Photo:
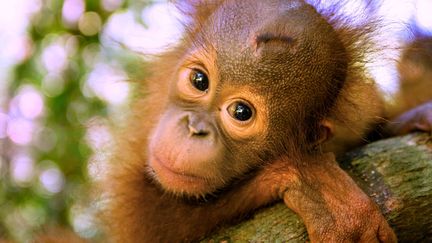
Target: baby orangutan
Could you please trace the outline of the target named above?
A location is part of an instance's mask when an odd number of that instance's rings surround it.
[[[163,54],[152,66],[151,75],[141,87],[142,95],[135,100],[127,128],[119,134],[119,142],[104,187],[110,199],[104,213],[110,237],[119,242],[186,242],[199,240],[221,225],[277,200],[282,200],[303,219],[312,242],[396,242],[396,237],[377,207],[338,165],[334,155],[359,142],[373,126],[383,111],[379,95],[361,64],[369,43],[370,25],[352,26],[342,17],[337,17],[337,7],[318,12],[315,7],[300,0],[222,0],[218,1],[189,1],[178,3],[191,17],[184,36],[177,46]]]

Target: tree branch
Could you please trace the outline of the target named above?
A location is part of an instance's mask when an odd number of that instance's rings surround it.
[[[427,134],[412,134],[403,137],[399,137],[378,141],[348,153],[339,159],[341,165],[354,179],[357,183],[380,207],[383,213],[395,231],[400,242],[432,241],[432,137]],[[217,242],[225,241],[230,242],[246,241],[251,242],[305,242],[307,238],[306,230],[300,218],[290,210],[282,202],[261,210],[255,214],[251,218],[233,226],[223,228],[204,241]]]

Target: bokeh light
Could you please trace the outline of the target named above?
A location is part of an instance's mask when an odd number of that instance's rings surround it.
[[[96,96],[105,101],[109,103],[114,105],[118,105],[126,102],[129,94],[129,84],[125,80],[127,79],[127,75],[122,71],[111,66],[103,64],[98,64],[93,70],[90,74],[83,88],[83,93],[89,96]]]
[[[11,165],[11,175],[15,183],[21,186],[27,186],[29,182],[31,182],[33,178],[35,171],[35,165],[33,160],[30,156],[22,154],[19,154],[14,157],[13,157]]]
[[[420,27],[432,34],[432,1],[430,0],[419,0],[417,1],[416,12],[416,18]]]
[[[72,225],[75,231],[81,235],[87,238],[90,238],[96,234],[97,234],[96,219],[93,214],[92,209],[93,208],[83,207],[78,205],[74,207],[73,207],[71,211]]]
[[[48,72],[58,73],[64,70],[66,66],[67,62],[67,54],[65,48],[61,45],[57,43],[55,43],[45,48],[43,53],[42,56],[42,61],[45,68]]]
[[[83,0],[65,0],[63,6],[62,11],[62,15],[64,22],[68,25],[74,25],[78,23],[78,21],[83,13],[85,9],[85,4]]]
[[[113,137],[108,127],[105,123],[108,123],[105,121],[101,117],[97,118],[93,118],[93,120],[89,122],[87,131],[86,135],[86,139],[90,146],[95,150],[101,149],[111,145],[112,141],[113,141]]]
[[[26,145],[30,143],[32,141],[34,129],[34,125],[32,122],[22,118],[13,118],[9,120],[7,128],[7,134],[8,136],[15,144],[20,145]]]
[[[54,194],[59,192],[63,189],[64,183],[64,178],[62,172],[57,168],[53,166],[53,167],[45,169],[40,173],[39,180],[44,189],[49,193],[50,193]]]
[[[64,77],[58,74],[47,74],[42,80],[41,88],[44,94],[45,95],[49,97],[54,97],[59,95],[63,93],[65,86],[65,82]]]
[[[180,15],[177,9],[171,4],[159,2],[149,7],[142,10],[141,17],[142,21],[147,24],[147,28],[138,22],[133,11],[121,12],[112,16],[107,23],[102,40],[105,43],[112,45],[118,45],[119,43],[125,45],[131,49],[144,54],[154,54],[162,51],[178,40],[183,30],[183,27],[180,21]]]
[[[91,36],[96,34],[100,31],[102,22],[100,16],[95,12],[87,12],[80,16],[78,26],[79,24],[79,29],[83,34],[87,36]]]
[[[123,0],[102,0],[102,4],[103,8],[107,11],[113,11],[117,9],[123,4]]]
[[[54,129],[47,127],[43,127],[37,130],[36,131],[36,135],[34,136],[33,143],[36,149],[40,150],[42,152],[49,152],[53,150],[57,144],[59,138]]]
[[[24,86],[20,91],[17,97],[18,101],[18,106],[21,113],[24,118],[30,119],[34,119],[41,115],[44,107],[43,98],[41,94],[35,89],[30,86]]]

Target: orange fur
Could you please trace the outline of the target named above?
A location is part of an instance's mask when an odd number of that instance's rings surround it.
[[[291,26],[286,27],[284,22],[277,22],[270,26],[259,26],[247,31],[258,32],[247,36],[247,41],[236,43],[235,48],[225,50],[226,46],[220,46],[218,35],[222,35],[215,26],[223,24],[223,19],[234,19],[232,25],[243,23],[232,9],[254,19],[255,12],[242,13],[246,7],[242,1],[208,1],[186,1],[178,5],[190,18],[187,22],[185,36],[176,47],[163,54],[153,63],[150,78],[140,86],[140,93],[133,105],[131,115],[124,129],[120,130],[116,139],[118,143],[107,174],[101,186],[107,201],[102,216],[107,223],[107,232],[117,242],[165,242],[192,241],[200,239],[220,225],[229,222],[278,199],[282,199],[304,219],[312,240],[356,239],[357,235],[365,235],[357,239],[379,239],[391,242],[395,240],[393,233],[377,209],[346,174],[338,168],[331,154],[322,154],[323,149],[338,153],[360,142],[382,111],[381,101],[372,82],[368,79],[364,69],[364,57],[372,45],[370,37],[376,24],[374,20],[358,25],[351,25],[348,17],[336,14],[344,3],[339,2],[325,9],[317,2],[315,6],[318,11],[301,1],[285,1],[290,4],[290,17],[281,15]],[[204,167],[222,183],[215,189],[209,186],[205,192],[194,193],[195,198],[183,198],[191,189],[169,191],[149,164],[149,144],[164,112],[175,106],[175,83],[179,70],[183,68],[185,56],[206,66],[218,86],[217,91],[223,95],[230,90],[242,87],[266,101],[267,107],[262,108],[269,119],[257,127],[259,136],[243,139],[232,136],[221,136],[225,147],[219,153],[231,155],[232,161],[217,160],[219,167]],[[251,61],[246,58],[261,58],[265,61],[272,60],[279,50],[294,60],[288,63],[282,56],[274,65],[260,66],[259,76],[270,75],[276,70],[279,76],[297,77],[276,84],[264,79],[262,84],[253,81],[256,76],[248,74],[247,78],[239,78],[247,72],[253,73],[258,67],[246,68],[256,64],[256,60]],[[315,217],[321,208],[328,208],[334,218],[336,231],[326,231],[324,226],[331,223]],[[272,11],[278,10],[277,6],[284,1],[249,1],[251,6],[264,11],[267,3]],[[338,192],[358,202],[359,207],[349,211],[344,203],[338,204]],[[319,143],[331,137],[320,132],[323,125],[332,127],[333,137],[324,144]],[[251,45],[254,52],[250,56],[240,56],[250,62],[228,56],[235,52],[238,56],[245,53]],[[190,53],[191,49],[205,50],[204,61]],[[334,214],[339,207],[355,217],[350,221],[346,219],[347,214]],[[231,35],[224,39],[229,44],[232,38],[242,36],[236,29]],[[233,64],[226,66],[218,59],[222,54],[230,57],[225,59]],[[348,188],[330,190],[339,181]],[[364,213],[374,213],[373,221],[364,220]],[[182,169],[193,168],[194,160],[191,154],[191,164],[183,165]],[[201,101],[208,108],[215,104],[209,100]],[[172,134],[172,139],[178,143],[178,134]],[[371,224],[380,225],[379,232]],[[223,80],[222,74],[232,74]],[[219,65],[217,70],[210,65]],[[219,93],[209,93],[216,97]],[[245,133],[237,133],[241,138]]]

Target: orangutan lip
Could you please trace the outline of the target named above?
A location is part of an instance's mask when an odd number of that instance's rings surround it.
[[[176,176],[181,177],[187,180],[205,180],[204,178],[193,175],[188,174],[180,172],[178,172],[174,171],[163,163],[158,157],[154,156],[153,157],[154,159],[157,164],[165,170],[172,174],[173,174]]]

